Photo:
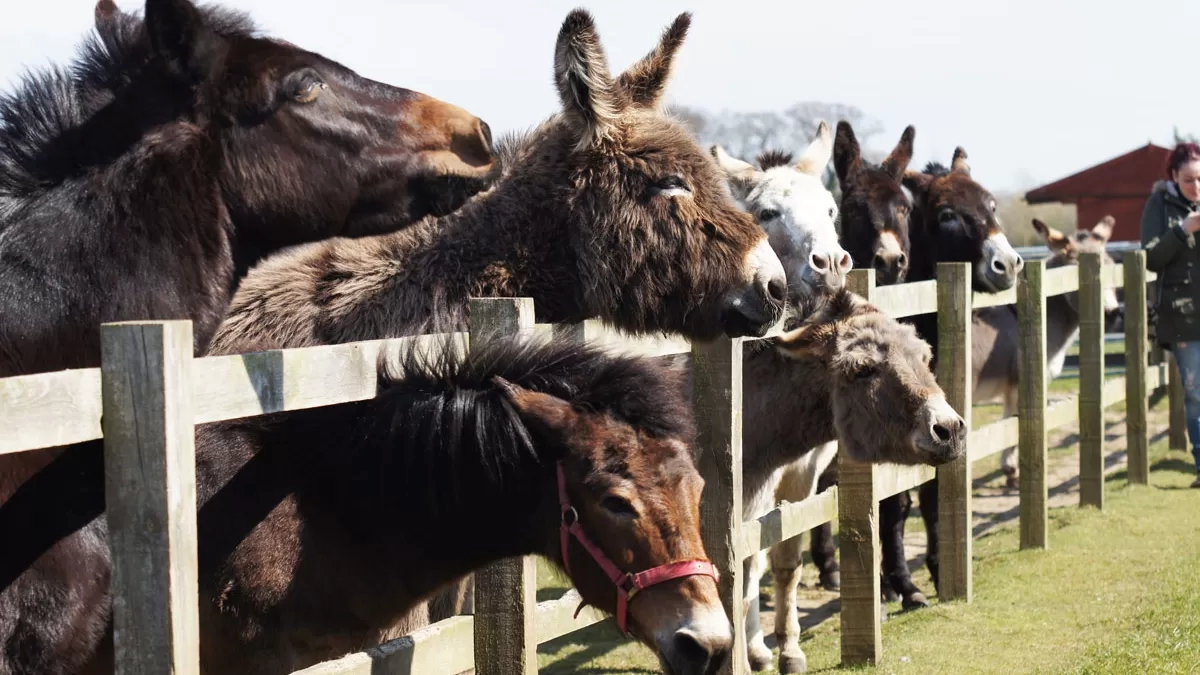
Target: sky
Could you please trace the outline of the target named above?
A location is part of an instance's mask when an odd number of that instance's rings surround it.
[[[871,146],[886,152],[909,123],[916,127],[915,167],[933,158],[948,164],[955,145],[965,147],[974,176],[994,192],[1030,189],[1151,142],[1168,146],[1174,126],[1200,135],[1200,70],[1191,59],[1200,47],[1200,1],[1056,0],[832,0],[828,2],[727,0],[506,0],[220,0],[220,4],[246,10],[265,32],[333,58],[368,77],[423,92],[461,106],[486,120],[495,132],[529,127],[559,108],[552,80],[553,42],[562,19],[575,5],[591,9],[615,75],[654,46],[661,31],[681,11],[692,11],[693,23],[668,90],[668,102],[716,110],[770,110],[806,100],[854,104],[883,125]],[[67,62],[92,22],[93,0],[24,0],[7,7],[0,28],[0,91],[9,92],[25,67]],[[141,11],[141,0],[117,0],[121,9]]]

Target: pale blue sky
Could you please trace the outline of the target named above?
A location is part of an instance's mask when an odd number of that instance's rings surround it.
[[[457,104],[484,118],[496,131],[529,126],[558,107],[551,79],[554,38],[562,17],[580,4],[593,11],[615,72],[651,48],[660,31],[679,11],[692,10],[695,19],[668,95],[674,102],[716,109],[770,109],[807,99],[856,104],[886,127],[875,145],[892,144],[907,123],[917,126],[916,159],[948,162],[955,144],[966,147],[975,176],[994,190],[1028,188],[1150,142],[1169,144],[1172,125],[1200,133],[1200,92],[1192,59],[1200,44],[1200,0],[1163,0],[1156,2],[1053,0],[844,0],[827,2],[724,0],[544,0],[539,2],[491,0],[224,0],[223,4],[247,10],[265,31],[336,59],[370,77],[426,92]],[[0,25],[0,87],[8,91],[22,66],[65,61],[92,20],[93,0],[33,0],[10,4]],[[141,10],[140,0],[118,0],[122,9]]]

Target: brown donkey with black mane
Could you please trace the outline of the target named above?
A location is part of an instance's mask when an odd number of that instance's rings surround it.
[[[532,296],[540,322],[572,322],[597,317],[631,333],[673,332],[704,341],[719,336],[763,335],[781,316],[788,285],[780,262],[754,218],[734,204],[716,164],[681,124],[660,109],[674,58],[690,23],[690,14],[681,14],[664,33],[658,47],[618,77],[611,77],[592,16],[576,9],[562,23],[555,50],[554,73],[563,110],[528,134],[502,145],[503,174],[498,183],[453,214],[391,235],[356,240],[334,239],[289,250],[264,261],[247,275],[214,342],[214,352],[231,353],[344,342],[464,328],[469,297]]]

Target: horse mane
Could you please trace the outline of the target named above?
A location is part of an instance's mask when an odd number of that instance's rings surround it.
[[[407,493],[405,499],[418,498],[426,507],[445,502],[445,492],[453,494],[450,503],[459,502],[456,492],[483,485],[502,485],[524,466],[549,464],[554,460],[538,455],[529,431],[494,378],[498,376],[525,389],[546,393],[570,402],[576,410],[610,415],[651,436],[676,438],[690,443],[695,432],[682,371],[651,359],[614,354],[596,347],[571,342],[505,338],[472,340],[473,350],[463,358],[452,345],[436,350],[405,349],[395,361],[380,360],[377,395],[363,417],[370,420],[361,447],[377,453],[406,448],[401,457],[380,458],[384,465],[401,469],[405,486],[392,485],[390,489]]]
[[[935,161],[929,161],[923,169],[923,173],[935,176],[943,176],[950,173],[950,169],[939,162]]]
[[[757,160],[761,170],[765,171],[772,168],[791,164],[793,160],[793,155],[789,152],[778,150],[766,150],[758,155]]]
[[[55,65],[24,71],[13,94],[0,95],[0,214],[4,213],[3,200],[27,198],[55,182],[75,164],[76,151],[82,147],[82,137],[71,138],[69,132],[81,126],[96,113],[114,100],[115,93],[133,81],[149,59],[149,47],[140,17],[114,9],[110,15],[99,20],[78,46],[75,59],[66,66]],[[239,11],[215,7],[203,7],[202,12],[210,28],[222,36],[252,36],[257,31],[247,15]],[[75,146],[70,148],[62,147],[64,141]]]

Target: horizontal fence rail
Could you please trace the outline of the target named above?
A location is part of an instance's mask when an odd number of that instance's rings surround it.
[[[968,264],[941,264],[938,280],[876,288],[872,270],[852,271],[850,287],[893,318],[938,313],[941,346],[938,378],[948,400],[969,423],[972,405],[969,380],[970,323],[973,310],[1004,305],[1016,305],[1023,358],[1019,414],[969,432],[966,457],[944,468],[856,464],[839,452],[839,485],[802,502],[782,503],[766,514],[743,522],[741,475],[741,338],[696,345],[673,336],[630,336],[593,320],[571,325],[534,324],[531,299],[473,300],[469,331],[192,359],[188,321],[106,325],[105,366],[0,379],[0,455],[104,438],[111,489],[126,493],[108,500],[116,604],[118,672],[197,672],[194,475],[190,472],[192,425],[358,401],[375,397],[378,362],[403,351],[468,353],[472,339],[486,333],[555,335],[646,357],[691,355],[698,428],[697,457],[707,485],[702,505],[702,532],[709,554],[721,571],[721,596],[733,623],[737,648],[744,648],[742,559],[836,519],[842,546],[842,658],[845,665],[876,663],[881,656],[878,501],[938,477],[942,485],[940,511],[944,598],[971,599],[971,464],[1016,445],[1021,453],[1021,547],[1046,547],[1045,437],[1047,430],[1080,421],[1094,426],[1106,407],[1125,401],[1128,405],[1130,482],[1148,482],[1146,397],[1177,379],[1169,363],[1147,363],[1145,285],[1155,278],[1145,270],[1144,251],[1129,251],[1121,264],[1104,264],[1092,253],[1079,264],[1046,270],[1044,260],[1029,260],[1016,287],[996,294],[971,292]],[[296,671],[308,675],[399,673],[453,675],[475,667],[480,674],[536,672],[536,646],[612,618],[590,606],[575,614],[581,599],[573,588],[557,599],[535,603],[536,578],[532,558],[501,561],[477,572],[475,615],[458,616],[365,651]],[[1089,344],[1080,344],[1080,395],[1051,400],[1046,396],[1045,299],[1075,292]],[[1106,288],[1126,288],[1126,376],[1104,379],[1101,293]],[[1103,434],[1081,446],[1081,483],[1089,486],[1083,502],[1103,506]],[[159,432],[132,438],[124,430],[136,419],[159,420]],[[107,387],[102,373],[129,373],[140,373],[123,388]],[[158,467],[152,477],[120,478],[130,465]],[[741,673],[742,661],[734,657],[725,672]]]

